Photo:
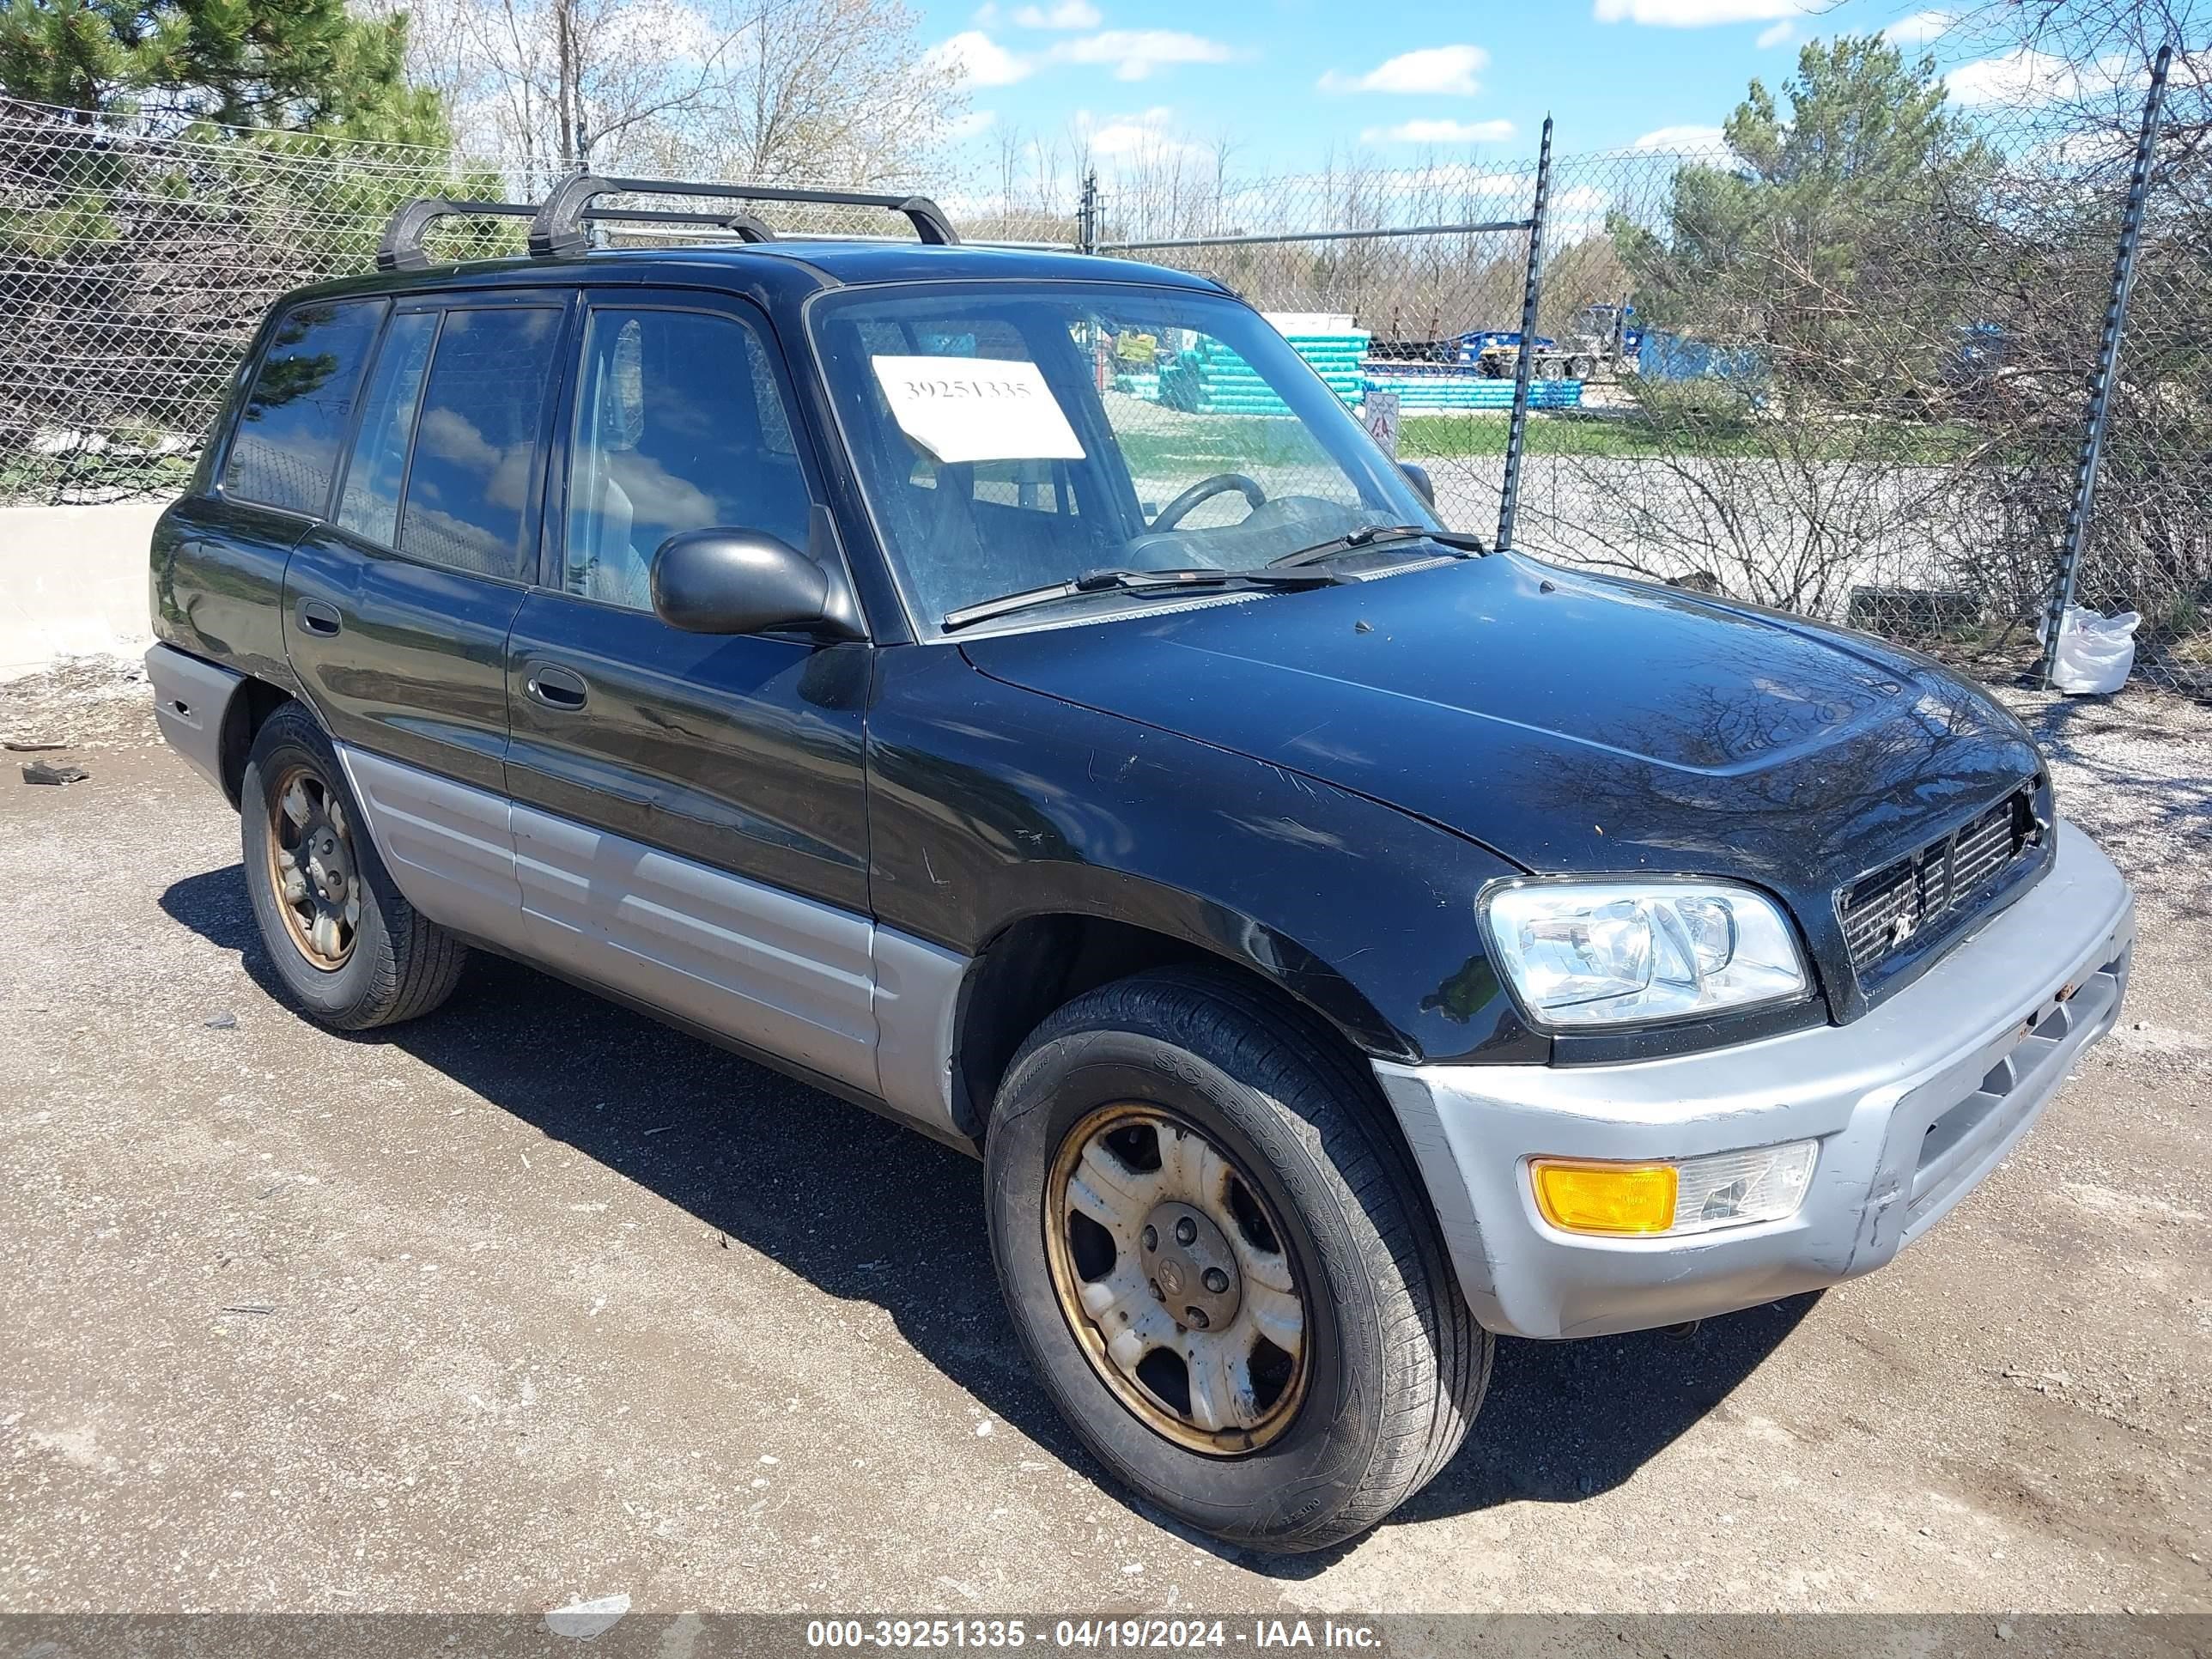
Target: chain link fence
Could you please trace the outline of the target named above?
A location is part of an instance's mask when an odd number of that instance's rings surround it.
[[[2033,669],[2063,538],[2129,168],[2130,133],[2058,127],[2018,114],[1962,127],[1936,167],[1818,187],[1755,182],[1717,145],[1560,156],[1553,165],[1516,544],[1564,562],[1692,586],[1878,632],[2000,679]],[[270,301],[301,283],[368,270],[389,213],[420,194],[507,198],[498,175],[447,153],[264,133],[156,131],[0,101],[0,501],[111,500],[179,488],[239,357]],[[1214,276],[1273,316],[1348,403],[1398,401],[1401,455],[1427,468],[1449,522],[1487,533],[1498,515],[1536,168],[1533,162],[1336,171],[1238,180],[1204,168],[1124,172],[1093,196],[1017,209],[968,202],[957,216],[971,240],[1093,247]],[[2078,596],[2083,605],[2140,612],[2136,682],[2212,696],[2212,147],[2173,144],[2156,172]],[[1133,396],[1158,398],[1163,370],[1222,418],[1267,419],[1237,402],[1235,366],[1132,360],[1115,365]],[[905,228],[868,210],[776,210],[778,228],[902,235]],[[434,255],[520,251],[517,221],[446,222]],[[601,234],[635,240],[656,233],[634,225]]]
[[[301,284],[370,272],[386,223],[402,204],[426,195],[497,202],[513,199],[499,170],[443,149],[346,142],[311,135],[192,126],[176,131],[122,117],[82,121],[74,113],[0,99],[0,502],[104,501],[173,492],[184,485],[228,382],[270,303]],[[441,220],[426,243],[433,260],[522,253],[526,222],[509,217]],[[902,221],[876,210],[806,204],[772,210],[776,226],[793,234],[907,234]],[[700,240],[714,230],[635,223],[600,228],[601,241]],[[732,213],[733,204],[677,197],[647,204],[663,212]]]
[[[1997,679],[2033,672],[2066,528],[2133,147],[2121,109],[2110,129],[2086,131],[2020,114],[1960,122],[1934,164],[1890,176],[1760,181],[1719,143],[1565,156],[1552,167],[1516,544],[1565,562],[1702,588],[1881,634]],[[1212,275],[1262,308],[1310,329],[1316,313],[1364,346],[1362,392],[1397,397],[1401,454],[1429,471],[1449,522],[1487,533],[1498,520],[1528,241],[1517,228],[1432,230],[1526,215],[1534,168],[1441,164],[1407,171],[1354,169],[1175,193],[1146,185],[1125,203],[1109,187],[1097,211],[1097,248]],[[2083,605],[2141,615],[2135,680],[2204,697],[2212,684],[2212,151],[2171,138],[2160,155],[2076,598]]]

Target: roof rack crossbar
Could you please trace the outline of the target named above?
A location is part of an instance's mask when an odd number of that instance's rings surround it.
[[[376,268],[384,271],[423,270],[429,263],[422,246],[430,226],[442,218],[474,216],[535,217],[537,210],[527,204],[431,197],[416,199],[401,206],[386,223],[375,258]]]
[[[571,257],[585,252],[588,243],[585,219],[599,216],[591,204],[599,197],[611,194],[637,194],[883,208],[907,216],[922,242],[940,245],[956,245],[959,239],[940,209],[927,197],[848,191],[601,176],[580,171],[560,181],[538,210],[529,232],[529,248],[533,258]]]
[[[691,211],[594,207],[586,209],[581,216],[588,222],[672,224],[717,228],[730,230],[749,243],[775,240],[775,232],[757,216],[743,212]]]
[[[735,202],[769,201],[884,208],[907,216],[922,242],[954,245],[960,240],[939,206],[927,197],[872,192],[598,176],[580,172],[562,180],[542,205],[429,197],[408,202],[392,215],[382,235],[374,262],[380,271],[421,270],[430,264],[423,243],[432,225],[448,217],[493,216],[530,219],[529,250],[533,258],[572,256],[586,251],[589,223],[657,223],[721,228],[751,243],[775,240],[775,232],[757,216],[746,211],[676,210],[599,205],[597,198],[608,195],[652,195],[713,198]]]

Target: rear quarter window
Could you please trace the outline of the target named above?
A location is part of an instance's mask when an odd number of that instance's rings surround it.
[[[280,319],[256,373],[228,452],[222,483],[226,492],[240,499],[301,514],[320,514],[326,502],[363,368],[386,307],[381,300],[310,303],[292,307]]]
[[[535,574],[536,556],[532,507],[538,489],[537,461],[563,319],[559,308],[518,307],[447,311],[435,342],[416,419],[399,516],[398,550],[410,557],[477,574],[522,582]]]

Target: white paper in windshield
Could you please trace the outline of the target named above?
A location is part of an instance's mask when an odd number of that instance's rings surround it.
[[[1085,453],[1036,363],[1024,361],[962,356],[875,356],[871,361],[900,428],[940,463],[1027,459],[1083,459]]]

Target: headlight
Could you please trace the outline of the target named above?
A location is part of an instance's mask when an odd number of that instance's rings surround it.
[[[1722,883],[1606,880],[1568,883],[1537,882],[1498,889],[1488,896],[1484,914],[1499,966],[1534,1021],[1549,1027],[1587,1027],[1646,1023],[1744,1009],[1800,998],[1810,984],[1791,927],[1778,905],[1748,888]]]

